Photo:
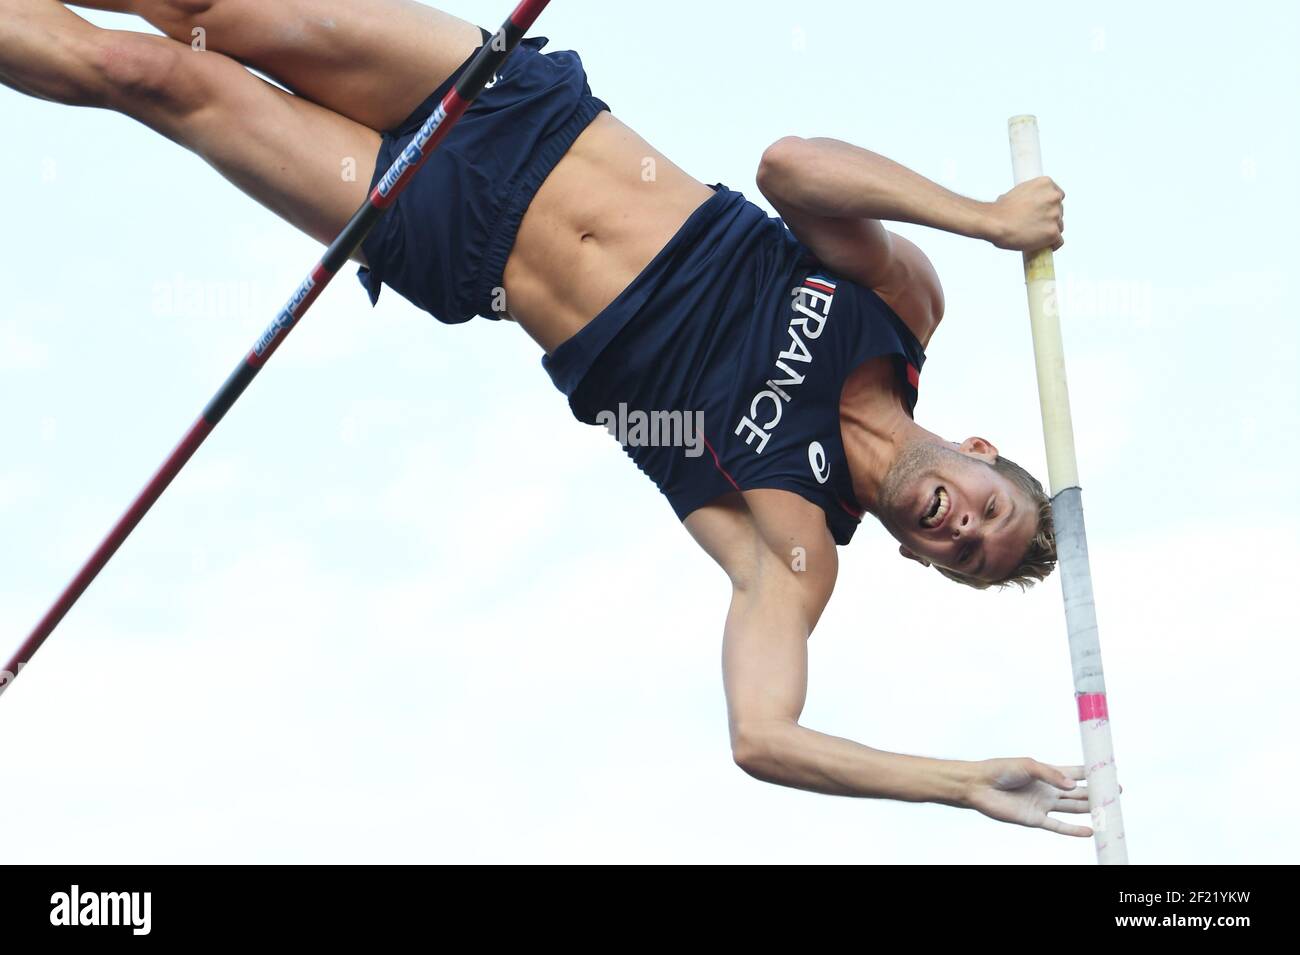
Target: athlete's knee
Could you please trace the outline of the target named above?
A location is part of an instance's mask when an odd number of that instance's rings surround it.
[[[279,25],[291,18],[302,19],[290,5],[280,0],[165,0],[136,0],[138,13],[169,37],[198,49],[209,49],[229,52],[237,50],[241,58],[260,44],[270,40],[264,34],[280,35],[282,31]]]
[[[186,107],[198,105],[199,91],[191,71],[187,70],[186,58],[202,55],[181,44],[165,38],[121,31],[105,31],[95,43],[91,62],[97,75],[105,105],[128,111],[134,106],[150,104]]]

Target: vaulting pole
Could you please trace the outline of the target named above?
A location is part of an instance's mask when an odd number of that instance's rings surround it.
[[[1106,696],[1070,410],[1052,251],[1046,249],[1023,254],[1058,555],[1079,723],[1082,739],[1095,848],[1099,864],[1127,864],[1128,860]],[[1017,184],[1043,175],[1037,121],[1033,115],[1019,115],[1008,120],[1014,180]]]

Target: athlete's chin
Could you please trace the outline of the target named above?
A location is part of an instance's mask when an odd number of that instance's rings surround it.
[[[898,508],[882,508],[880,512],[875,515],[887,531],[897,542],[914,551],[919,546],[923,546],[923,540],[920,535],[916,533],[917,528],[913,527],[916,521],[916,517],[907,515],[906,509]]]

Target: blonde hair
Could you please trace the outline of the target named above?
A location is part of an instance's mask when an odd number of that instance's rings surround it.
[[[1037,529],[1019,563],[1006,578],[1000,581],[986,581],[934,564],[935,569],[950,580],[981,590],[994,586],[1003,589],[1012,583],[1020,586],[1022,592],[1035,582],[1045,579],[1053,570],[1057,562],[1055,535],[1051,502],[1038,480],[1010,459],[998,455],[990,466],[1022,490],[1038,510]]]

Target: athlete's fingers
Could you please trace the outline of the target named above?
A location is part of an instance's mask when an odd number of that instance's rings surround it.
[[[1052,767],[1063,774],[1074,780],[1082,780],[1086,779],[1086,773],[1083,765],[1057,765],[1053,764]]]
[[[1086,813],[1090,811],[1087,801],[1080,801],[1074,798],[1072,794],[1060,796],[1055,805],[1048,811],[1053,812]]]
[[[1064,835],[1079,837],[1089,837],[1093,836],[1093,830],[1089,827],[1065,823],[1045,815],[1041,828]]]
[[[1081,781],[1086,779],[1086,772],[1084,766],[1080,765],[1054,765],[1053,767],[1073,779]],[[1080,786],[1077,790],[1073,790],[1072,794],[1077,793],[1086,798],[1087,789]],[[1118,787],[1118,792],[1123,794],[1124,788],[1121,783]]]
[[[1075,780],[1086,780],[1086,771],[1084,765],[1057,765],[1053,764],[1053,768]],[[1120,792],[1124,792],[1121,784],[1118,788]]]
[[[1076,788],[1075,780],[1085,778],[1081,775],[1077,775],[1074,770],[1082,771],[1082,767],[1059,767],[1031,760],[1027,770],[1035,777],[1060,789],[1070,791]]]

